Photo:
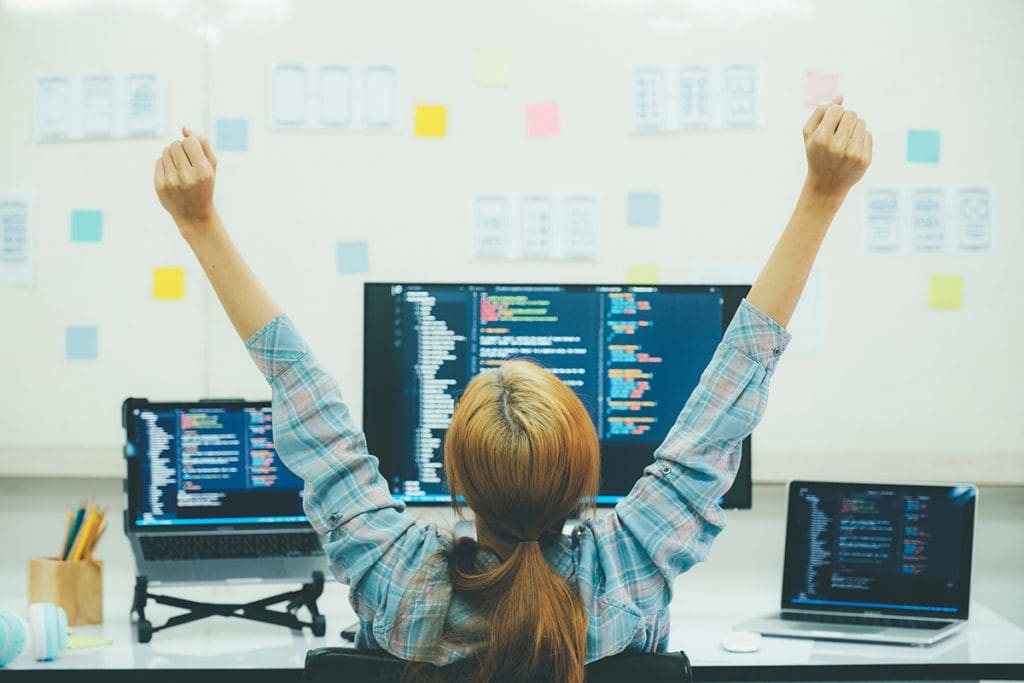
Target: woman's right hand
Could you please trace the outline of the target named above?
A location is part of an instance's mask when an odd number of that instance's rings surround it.
[[[194,134],[186,128],[182,128],[183,140],[174,141],[164,149],[161,157],[156,160],[154,180],[155,189],[161,203],[182,230],[200,228],[217,216],[213,202],[213,194],[217,160],[207,140]]]
[[[842,200],[853,185],[861,179],[870,163],[872,155],[872,134],[867,131],[865,120],[857,116],[856,112],[843,108],[841,95],[826,105],[817,106],[805,125],[803,131],[808,166],[807,185],[814,192]]]

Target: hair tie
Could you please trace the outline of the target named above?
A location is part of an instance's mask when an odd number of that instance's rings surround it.
[[[514,540],[517,544],[526,543],[540,543],[540,538],[519,538]]]

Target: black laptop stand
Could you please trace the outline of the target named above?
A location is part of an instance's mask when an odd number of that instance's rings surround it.
[[[304,583],[300,589],[271,596],[247,603],[209,603],[150,593],[148,589],[148,576],[137,576],[131,613],[136,624],[137,638],[140,643],[149,642],[156,631],[214,616],[235,617],[279,625],[296,630],[309,627],[314,636],[324,636],[326,632],[325,617],[318,611],[317,600],[323,592],[324,576],[321,571],[313,571],[311,583]],[[170,618],[163,625],[155,626],[145,617],[145,608],[149,600],[189,611]],[[301,621],[296,613],[300,607],[306,607],[311,616],[310,621]],[[288,601],[285,611],[267,609],[271,605]]]

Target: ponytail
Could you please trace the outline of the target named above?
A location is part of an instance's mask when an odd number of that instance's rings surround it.
[[[560,541],[563,522],[581,506],[581,501],[592,503],[599,486],[600,461],[597,435],[588,412],[574,392],[554,375],[532,362],[507,360],[495,371],[477,375],[467,386],[452,417],[444,445],[446,474],[455,509],[461,496],[474,512],[481,542],[460,537],[446,554],[451,587],[489,622],[489,632],[479,633],[470,659],[456,668],[474,681],[583,683],[588,616],[578,593],[546,563],[542,549]],[[482,549],[493,552],[499,562],[480,562]],[[410,667],[410,672],[423,672],[426,667]]]
[[[475,680],[480,682],[499,681],[554,681],[572,683],[583,683],[587,624],[587,614],[577,592],[552,570],[543,556],[539,539],[517,542],[507,560],[490,569],[478,571],[475,566],[476,555],[481,546],[471,539],[461,538],[454,546],[449,566],[453,586],[471,600],[476,599],[489,615],[491,627],[489,642],[479,661]]]

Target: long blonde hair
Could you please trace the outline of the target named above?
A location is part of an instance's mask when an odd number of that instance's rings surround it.
[[[574,392],[551,373],[530,361],[516,360],[503,363],[497,370],[477,375],[468,385],[451,420],[444,447],[446,474],[454,503],[461,495],[487,531],[501,563],[484,570],[475,560],[481,544],[465,537],[456,543],[449,557],[449,571],[454,589],[485,611],[490,621],[490,641],[478,658],[475,680],[546,680],[583,683],[588,618],[577,591],[553,571],[542,555],[542,547],[560,539],[563,522],[586,501],[592,502],[598,491],[600,471],[598,438],[588,412]]]

